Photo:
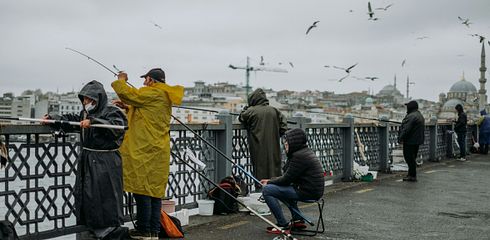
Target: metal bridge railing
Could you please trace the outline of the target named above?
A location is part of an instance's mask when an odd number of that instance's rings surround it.
[[[0,137],[8,146],[11,161],[6,168],[0,171],[0,218],[13,222],[22,239],[46,239],[66,235],[84,230],[83,226],[77,226],[74,215],[74,204],[73,187],[75,180],[75,172],[80,144],[76,132],[53,138],[51,127],[36,125],[0,125]],[[354,160],[362,165],[366,164],[373,170],[387,171],[392,161],[390,152],[399,145],[396,141],[399,126],[386,123],[354,125],[352,118],[346,118],[342,124],[312,124],[297,118],[297,124],[289,127],[301,127],[307,132],[309,146],[318,156],[329,180],[351,180]],[[221,124],[190,124],[191,129],[205,138],[236,163],[240,165],[248,171],[252,172],[246,130],[239,124],[233,124],[234,116],[224,113],[216,115]],[[232,172],[240,175],[247,180],[250,190],[254,190],[253,182],[235,168],[228,161],[218,154],[190,131],[180,125],[171,125],[171,151],[185,158],[187,148],[208,166],[202,171],[214,181],[218,181]],[[171,158],[171,168],[166,197],[176,201],[177,208],[194,208],[198,199],[205,198],[210,185],[201,179],[198,174],[176,159]],[[420,159],[437,161],[446,156],[452,156],[451,137],[446,131],[452,129],[451,125],[427,124],[426,141],[421,148]],[[134,201],[127,193],[124,198],[124,212],[128,221],[130,212],[134,212]],[[360,144],[364,145],[364,159],[360,153],[362,149]]]

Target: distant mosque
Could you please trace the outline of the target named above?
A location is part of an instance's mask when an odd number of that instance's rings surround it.
[[[485,64],[485,49],[483,43],[482,48],[480,73],[481,73],[479,81],[480,83],[480,90],[478,91],[476,87],[470,82],[466,80],[463,73],[462,79],[452,85],[447,94],[441,93],[439,96],[439,103],[441,107],[438,116],[439,119],[453,119],[457,117],[457,114],[454,107],[458,104],[462,105],[470,120],[478,119],[480,110],[488,108],[487,98],[485,86],[486,81],[485,76],[486,69]]]

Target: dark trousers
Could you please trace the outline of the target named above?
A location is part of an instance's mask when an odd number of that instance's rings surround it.
[[[466,156],[466,132],[456,132],[457,136],[457,141],[460,148],[460,157],[463,158]]]
[[[403,152],[404,158],[408,166],[408,176],[412,177],[416,177],[416,159],[418,154],[419,146],[420,145],[403,144]]]
[[[481,146],[480,144],[481,153],[484,154],[488,154],[489,150],[489,144],[482,144]]]
[[[160,219],[161,199],[148,196],[144,195],[134,194],[135,202],[136,200],[137,214],[136,218],[137,220],[136,225],[136,229],[141,232],[147,232],[156,233],[160,232]]]

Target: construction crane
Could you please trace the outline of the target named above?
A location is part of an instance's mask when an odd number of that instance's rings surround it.
[[[251,71],[260,71],[275,72],[288,73],[288,71],[284,69],[278,68],[255,67],[251,66],[250,65],[250,59],[247,55],[247,65],[244,67],[235,66],[230,64],[228,67],[235,70],[237,69],[241,69],[246,71],[246,98],[248,98],[249,93],[250,89],[249,80]]]

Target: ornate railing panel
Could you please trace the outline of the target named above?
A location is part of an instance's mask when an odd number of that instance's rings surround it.
[[[356,126],[354,131],[355,133],[354,140],[355,144],[354,157],[354,161],[361,165],[365,165],[369,166],[373,170],[377,170],[379,167],[379,134],[377,126],[371,125],[364,125]],[[364,159],[361,154],[362,144],[364,149]]]
[[[344,147],[342,127],[340,126],[334,126],[315,124],[316,125],[310,124],[305,130],[308,137],[308,146],[314,151],[321,162],[324,170],[328,175],[332,174],[332,176],[341,176],[343,169],[343,145]]]

